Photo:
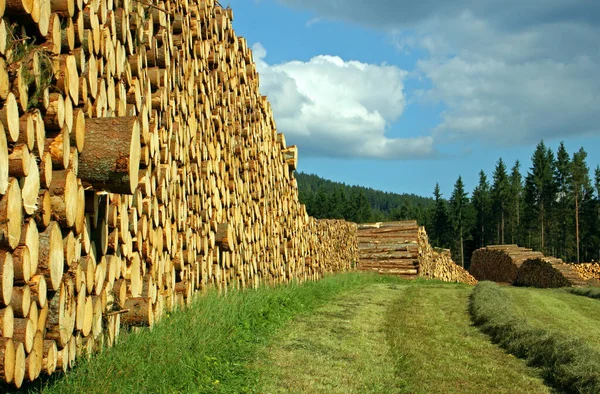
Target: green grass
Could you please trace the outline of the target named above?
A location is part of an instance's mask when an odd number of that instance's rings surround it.
[[[529,365],[540,367],[546,382],[560,391],[570,393],[600,393],[600,353],[596,346],[588,344],[589,338],[578,337],[567,330],[568,324],[579,323],[575,318],[587,318],[581,314],[580,300],[594,301],[571,295],[563,291],[551,290],[502,288],[493,282],[479,282],[472,294],[470,300],[470,311],[474,322],[497,343],[516,356],[527,360]],[[570,307],[574,309],[574,313],[569,312]],[[571,327],[576,332],[577,328]]]
[[[531,327],[561,333],[571,337],[581,339],[600,351],[600,305],[597,300],[578,296],[562,290],[509,287],[505,289],[516,312],[526,318],[527,322]]]
[[[591,287],[587,288],[570,288],[567,290],[573,294],[587,297],[596,299],[600,299],[600,288],[596,287]]]
[[[387,322],[388,337],[396,364],[397,375],[402,378],[404,385],[402,392],[411,393],[542,393],[549,392],[536,370],[526,366],[524,362],[506,353],[489,341],[488,337],[472,326],[468,310],[468,299],[473,287],[455,284],[441,284],[436,286],[414,286],[405,288],[400,296],[396,297],[388,313]]]
[[[384,326],[386,314],[392,299],[398,296],[400,285],[392,284],[375,284],[357,291],[346,293],[310,314],[303,314],[297,317],[280,332],[269,347],[265,349],[257,360],[257,374],[261,377],[261,393],[364,393],[397,392],[400,387],[400,380],[396,377],[391,356],[386,342]]]
[[[225,297],[221,297],[213,292],[198,298],[187,311],[176,311],[151,329],[144,329],[140,333],[124,335],[116,347],[105,351],[88,360],[81,360],[76,367],[62,378],[30,387],[30,391],[41,391],[45,393],[138,393],[142,392],[163,393],[195,393],[200,392],[233,393],[256,392],[258,375],[249,367],[259,347],[266,345],[273,334],[295,315],[313,310],[346,291],[362,288],[368,284],[397,280],[380,276],[353,273],[327,277],[317,282],[238,292],[231,292]]]
[[[491,343],[487,336],[471,325],[467,308],[469,295],[473,288],[469,286],[419,280],[394,284],[374,284],[360,290],[347,293],[310,314],[303,314],[292,320],[258,359],[256,368],[261,379],[261,392],[270,393],[512,393],[518,392],[541,393],[549,392],[536,370],[526,366],[524,362],[506,353]]]

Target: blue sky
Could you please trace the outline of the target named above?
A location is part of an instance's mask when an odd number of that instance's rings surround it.
[[[441,0],[425,0],[417,4],[406,0],[233,0],[222,4],[233,8],[235,33],[246,38],[252,48],[260,75],[261,92],[269,96],[279,131],[285,133],[287,142],[299,146],[299,169],[333,180],[387,191],[430,196],[437,181],[447,198],[456,179],[461,174],[469,191],[476,186],[479,171],[483,169],[490,179],[496,162],[501,156],[510,168],[516,159],[521,161],[523,175],[527,171],[535,145],[542,139],[555,150],[562,140],[571,154],[582,146],[588,151],[588,165],[593,168],[600,164],[600,45],[600,6],[586,0],[458,0],[450,4]]]

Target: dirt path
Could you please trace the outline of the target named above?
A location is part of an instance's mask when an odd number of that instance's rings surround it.
[[[277,335],[272,345],[261,353],[255,366],[260,377],[261,393],[478,393],[484,392],[503,393],[516,392],[543,393],[548,391],[539,378],[534,376],[536,372],[490,343],[487,337],[471,326],[466,310],[468,294],[471,288],[462,286],[399,285],[377,284],[358,292],[347,294],[310,315],[297,318]]]

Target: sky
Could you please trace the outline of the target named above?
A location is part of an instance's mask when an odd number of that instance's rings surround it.
[[[516,160],[520,161],[523,176],[529,169],[534,149],[541,139],[555,151],[562,140],[571,154],[583,146],[588,153],[588,166],[593,169],[600,164],[600,1],[588,0],[373,0],[221,0],[222,5],[233,7],[235,33],[246,38],[259,72],[261,94],[267,95],[272,106],[278,131],[284,133],[288,144],[299,147],[299,170],[336,181],[392,192],[431,196],[437,181],[445,198],[450,197],[455,180],[461,175],[469,193],[477,185],[479,170],[485,171],[490,180],[497,161],[501,156],[510,170]]]

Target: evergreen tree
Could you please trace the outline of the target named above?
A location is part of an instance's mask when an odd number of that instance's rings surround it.
[[[449,201],[451,222],[458,245],[458,250],[460,257],[461,266],[465,267],[464,248],[464,241],[468,236],[470,227],[472,224],[472,217],[470,209],[469,200],[465,191],[461,175],[459,176],[454,186],[454,189],[451,197]]]
[[[492,206],[495,214],[495,218],[497,229],[497,243],[501,244],[505,244],[505,220],[509,206],[510,192],[510,184],[505,165],[501,157],[498,161],[493,175],[494,181],[492,188]]]
[[[488,244],[490,238],[488,237],[491,212],[491,201],[490,186],[486,175],[482,169],[479,174],[479,183],[472,193],[472,203],[475,213],[475,224],[473,232],[475,241],[477,247],[483,247]]]
[[[445,248],[449,247],[449,240],[450,224],[445,200],[442,197],[439,187],[439,183],[436,183],[434,191],[435,206],[433,215],[432,239],[434,245]]]
[[[510,181],[509,212],[511,227],[511,243],[518,243],[519,237],[519,232],[521,220],[522,198],[523,192],[522,177],[520,171],[520,163],[517,159],[511,171]]]
[[[582,207],[589,204],[592,190],[589,175],[589,170],[586,163],[587,154],[582,147],[578,152],[574,153],[572,163],[572,191],[575,208],[576,247],[576,261],[577,263],[581,262],[580,227],[580,211]]]
[[[565,147],[563,142],[561,142],[557,152],[556,169],[555,167],[554,177],[557,189],[556,205],[554,221],[557,228],[557,234],[556,257],[559,257],[566,261],[569,256],[569,252],[568,245],[570,244],[569,240],[571,232],[569,226],[571,215],[570,201],[571,193],[572,173],[570,157]]]
[[[555,167],[554,156],[551,150],[547,148],[542,140],[537,146],[532,158],[532,165],[526,177],[524,192],[526,207],[528,230],[528,243],[531,248],[533,238],[539,237],[536,243],[540,251],[546,252],[547,225],[553,206],[556,193],[556,188],[553,176]]]

